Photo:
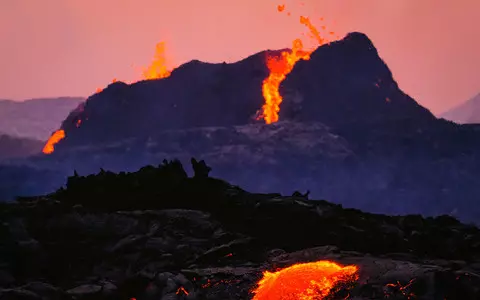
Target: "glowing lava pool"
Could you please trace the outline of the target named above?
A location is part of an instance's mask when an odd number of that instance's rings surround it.
[[[254,295],[253,300],[318,300],[323,299],[329,295],[335,287],[343,283],[351,283],[358,280],[358,266],[342,266],[330,261],[318,261],[316,262],[296,264],[280,270],[276,272],[264,272],[263,277],[258,283],[258,287],[253,291]]]

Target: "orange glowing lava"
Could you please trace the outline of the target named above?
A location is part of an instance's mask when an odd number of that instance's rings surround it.
[[[316,262],[297,264],[273,273],[267,271],[263,274],[263,278],[258,282],[257,288],[253,291],[254,295],[253,300],[318,300],[323,299],[329,295],[335,287],[342,283],[350,283],[358,280],[358,267],[354,266],[342,266],[330,261],[320,261]]]
[[[183,287],[179,287],[176,292],[176,295],[189,295],[189,292]]]
[[[54,152],[54,148],[55,144],[56,144],[65,137],[65,131],[61,129],[56,131],[55,131],[48,140],[44,147],[42,151],[45,154],[50,154]]]
[[[317,48],[311,49],[305,49],[301,39],[297,39],[293,41],[292,49],[289,51],[283,51],[280,56],[267,56],[266,64],[270,72],[269,76],[263,81],[262,92],[265,102],[265,103],[262,107],[262,113],[257,119],[263,118],[268,125],[279,120],[280,105],[284,98],[280,95],[279,88],[281,83],[292,70],[296,63],[300,60],[306,60],[310,59],[310,54]],[[306,26],[309,31],[309,36],[316,41],[317,47],[329,42],[326,38],[321,37],[320,32],[313,25],[308,17],[302,16],[300,18],[300,23]],[[285,11],[285,5],[279,5],[276,9],[280,12]]]
[[[156,79],[165,78],[170,76],[173,68],[169,68],[167,59],[165,53],[165,42],[160,42],[156,45],[156,49],[154,59],[148,68],[143,71],[143,75],[144,79]]]

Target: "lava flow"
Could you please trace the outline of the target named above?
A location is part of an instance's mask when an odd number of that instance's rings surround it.
[[[291,50],[283,51],[280,56],[267,56],[266,64],[270,72],[269,76],[263,81],[262,92],[265,102],[262,108],[263,112],[257,119],[263,118],[267,125],[279,121],[280,105],[283,99],[279,91],[280,84],[292,70],[296,63],[300,60],[306,60],[310,59],[310,54],[316,49],[305,49],[301,39],[295,39]],[[321,37],[320,32],[313,26],[308,17],[300,16],[300,23],[306,26],[309,31],[309,36],[315,39],[317,43],[317,47],[329,42],[326,39]],[[281,12],[285,11],[285,5],[279,5],[277,9]]]
[[[352,283],[358,279],[358,266],[342,266],[330,261],[318,261],[316,262],[296,264],[276,272],[265,272],[262,279],[258,283],[257,288],[253,291],[254,295],[253,300],[318,300],[323,299],[329,295],[335,287],[343,283]]]
[[[54,152],[54,145],[56,144],[65,137],[65,131],[61,129],[56,131],[51,135],[51,136],[45,145],[42,151],[45,154],[50,154]]]

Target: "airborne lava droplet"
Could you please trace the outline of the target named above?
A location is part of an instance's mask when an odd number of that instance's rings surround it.
[[[330,261],[320,261],[316,262],[297,264],[273,273],[267,271],[263,274],[263,278],[258,282],[257,288],[253,291],[254,295],[253,300],[317,300],[324,299],[332,290],[337,285],[341,283],[348,283],[358,280],[358,266],[342,266]]]
[[[48,140],[44,147],[42,151],[45,154],[50,154],[54,152],[54,145],[56,144],[65,137],[65,131],[61,129],[56,131],[55,131]]]

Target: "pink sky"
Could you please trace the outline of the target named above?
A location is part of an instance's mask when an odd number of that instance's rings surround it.
[[[113,78],[126,81],[140,79],[141,72],[132,66],[145,66],[151,61],[156,42],[166,40],[168,54],[175,65],[194,59],[212,62],[235,61],[262,50],[289,47],[293,39],[300,37],[304,30],[298,21],[299,14],[308,15],[316,24],[320,17],[324,17],[329,27],[343,37],[348,31],[361,31],[369,36],[392,71],[401,88],[435,113],[440,113],[480,92],[480,37],[480,0],[289,0],[281,2],[269,0],[0,0],[0,98],[15,99],[56,96],[88,96],[98,87],[106,86]],[[277,12],[276,4],[285,4],[295,12],[291,18]]]

